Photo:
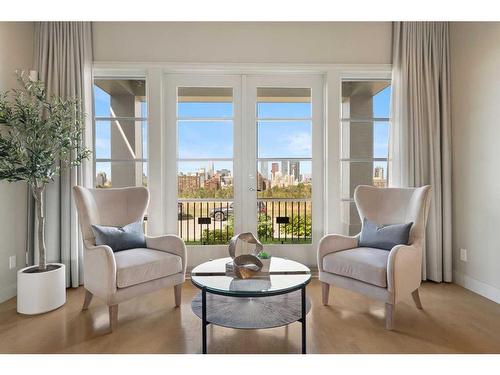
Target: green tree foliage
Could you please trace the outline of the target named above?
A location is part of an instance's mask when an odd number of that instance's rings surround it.
[[[275,186],[268,190],[264,190],[258,193],[258,197],[261,198],[310,198],[312,185],[307,183],[300,183],[296,185],[292,185],[285,187],[281,187]]]
[[[269,216],[263,213],[261,213],[260,215],[259,213],[257,227],[258,238],[262,241],[266,239],[272,239],[273,237],[273,227],[272,218]]]
[[[227,244],[234,235],[234,220],[233,216],[230,216],[227,221],[225,228],[221,229],[205,229],[202,231],[201,240],[202,244]]]
[[[290,236],[304,238],[311,238],[312,232],[312,222],[311,215],[305,215],[303,216],[294,216],[290,223],[282,225],[280,230],[282,235],[286,234]]]
[[[233,189],[231,185],[230,187],[226,187],[219,189],[212,188],[210,189],[202,187],[195,189],[184,189],[179,192],[178,197],[186,199],[193,198],[210,198],[227,199],[231,199],[233,196]]]
[[[298,183],[300,184],[283,187],[276,186],[268,190],[265,190],[258,193],[258,198],[287,198],[306,199],[311,198],[312,194],[311,193],[312,185],[307,183]],[[206,198],[229,199],[233,198],[233,186],[229,186],[219,189],[212,188],[210,189],[204,187],[196,188],[185,188],[179,191],[178,197],[186,199],[199,198]]]
[[[10,182],[23,181],[28,184],[35,199],[37,208],[38,228],[38,245],[40,262],[39,266],[41,270],[46,270],[46,256],[44,238],[44,228],[45,220],[43,207],[44,201],[44,191],[47,184],[53,181],[55,176],[59,176],[63,169],[80,165],[82,161],[90,156],[91,152],[82,146],[82,142],[84,134],[84,115],[80,100],[76,98],[69,98],[65,99],[55,96],[48,98],[42,81],[30,81],[24,73],[20,73],[17,78],[22,89],[16,89],[0,94],[0,180],[6,180]]]

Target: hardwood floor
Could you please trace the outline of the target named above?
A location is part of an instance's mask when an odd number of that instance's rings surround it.
[[[330,306],[323,306],[320,283],[314,279],[308,287],[308,294],[312,299],[312,309],[307,322],[308,353],[500,353],[500,305],[453,284],[424,283],[420,293],[423,311],[416,308],[411,296],[395,308],[394,331],[385,331],[384,304],[346,290],[330,288]],[[118,326],[114,333],[109,333],[108,308],[98,298],[94,298],[87,311],[81,311],[85,295],[84,288],[68,289],[68,300],[66,305],[55,311],[38,316],[23,316],[16,313],[15,298],[0,304],[0,353],[201,353],[201,322],[192,312],[190,306],[191,300],[198,291],[188,280],[183,287],[181,308],[175,308],[174,293],[170,288],[120,304]],[[295,323],[287,327],[255,331],[236,330],[212,326],[208,328],[208,353],[300,353],[300,323]]]

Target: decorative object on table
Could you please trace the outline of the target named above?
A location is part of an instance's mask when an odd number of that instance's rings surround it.
[[[271,259],[271,255],[264,251],[260,251],[257,255],[257,256],[262,263],[263,265],[261,271],[261,272],[266,273],[268,273],[270,270]]]
[[[44,194],[46,186],[65,169],[77,166],[92,153],[83,146],[84,126],[85,115],[82,110],[83,106],[79,98],[63,99],[57,96],[47,97],[43,82],[36,79],[36,72],[31,72],[29,76],[22,72],[17,74],[21,89],[0,94],[0,124],[6,130],[0,134],[0,180],[6,180],[10,182],[23,181],[28,184],[36,204],[39,264],[19,270],[17,276],[17,311],[26,314],[38,314],[53,310],[64,304],[66,300],[66,280],[64,263],[46,263]]]
[[[235,235],[231,239],[229,245],[229,255],[234,259],[237,255],[246,254],[251,254],[255,256],[263,250],[263,246],[261,242],[250,232],[246,232]]]
[[[230,257],[232,258],[232,261],[226,264],[226,273],[233,274],[237,277],[242,278],[246,278],[251,277],[261,270],[263,263],[256,257],[263,249],[262,243],[250,232],[246,232],[235,235],[231,239],[228,248]],[[239,267],[239,271],[235,269]]]
[[[259,258],[254,255],[248,254],[240,255],[233,259],[233,269],[234,275],[238,278],[243,279],[247,279],[252,277],[256,275],[261,270],[263,265]]]

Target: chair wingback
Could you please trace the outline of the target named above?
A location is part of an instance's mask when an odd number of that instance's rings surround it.
[[[92,224],[112,226],[123,226],[132,222],[142,220],[146,211],[149,201],[149,192],[146,188],[142,187],[112,188],[106,189],[89,189],[78,186],[74,186],[73,191],[78,214],[79,222],[84,242],[88,245],[94,245],[95,239],[91,227]]]
[[[418,243],[422,244],[425,237],[425,228],[430,204],[431,192],[431,187],[429,185],[417,188],[379,188],[371,186],[361,185],[355,188],[354,197],[360,218],[363,223],[365,217],[379,225],[388,224],[396,224],[414,222],[410,232],[410,244]]]

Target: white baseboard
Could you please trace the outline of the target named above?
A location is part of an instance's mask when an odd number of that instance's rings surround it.
[[[16,296],[17,290],[16,284],[14,283],[15,284],[11,284],[4,287],[0,287],[0,303],[1,303],[15,296]]]
[[[500,288],[495,287],[482,282],[477,280],[462,273],[455,271],[453,273],[453,278],[455,283],[497,303],[500,303]]]

